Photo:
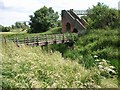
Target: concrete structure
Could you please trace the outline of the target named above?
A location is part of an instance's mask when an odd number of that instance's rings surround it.
[[[69,9],[71,10],[62,10],[62,17],[61,15],[62,19],[62,30],[63,34],[65,32],[71,32],[80,33],[83,31],[81,30],[86,30],[86,28],[87,22],[83,19],[79,18],[77,14],[72,10],[74,9]],[[83,15],[83,12],[82,13]],[[80,13],[79,12],[79,14],[80,14]]]

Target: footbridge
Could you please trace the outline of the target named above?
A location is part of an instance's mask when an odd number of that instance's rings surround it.
[[[24,45],[33,46],[43,46],[51,44],[69,43],[72,43],[75,39],[75,37],[81,34],[84,34],[85,33],[87,28],[86,27],[88,24],[85,20],[79,17],[78,15],[86,15],[88,12],[84,10],[75,10],[72,9],[68,10],[62,10],[61,16],[62,18],[62,28],[61,32],[63,33],[59,34],[53,34],[49,35],[45,34],[44,35],[40,34],[39,36],[32,36],[32,37],[30,36],[22,38],[15,37],[11,39],[9,40],[11,40],[15,43],[16,43],[17,46],[23,45],[24,43]],[[3,41],[6,42],[6,38],[5,37]]]

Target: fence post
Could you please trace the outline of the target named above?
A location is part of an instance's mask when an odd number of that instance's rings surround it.
[[[28,36],[27,38],[27,42],[26,42],[28,46],[29,40]]]
[[[40,37],[36,36],[36,41],[37,47],[39,44],[39,38]]]
[[[7,41],[6,43],[6,39],[3,35],[3,40],[2,40],[6,45]]]
[[[24,36],[24,42],[26,45],[26,38]]]
[[[16,38],[16,43],[17,47],[19,42],[17,36]]]
[[[64,33],[61,35],[63,36],[62,39],[62,43],[64,43]]]
[[[47,34],[45,34],[46,43],[45,43],[47,46],[48,42]]]
[[[54,43],[56,43],[57,38],[56,40],[56,34],[54,35],[55,37]]]

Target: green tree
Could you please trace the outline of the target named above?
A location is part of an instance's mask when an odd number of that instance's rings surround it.
[[[120,21],[118,13],[118,10],[116,9],[110,8],[106,5],[102,3],[98,3],[95,7],[94,5],[93,8],[89,8],[88,11],[89,12],[91,13],[89,14],[85,17],[83,18],[87,19],[87,20],[90,25],[90,27],[98,29],[99,28],[107,28],[105,27],[115,28],[119,26],[120,25],[118,25]]]
[[[9,32],[10,31],[10,27],[5,27],[1,25],[0,26],[0,33],[1,31],[4,32]]]
[[[2,32],[2,27],[4,26],[0,25],[0,32]]]
[[[23,29],[24,30],[29,28],[29,26],[25,23],[27,22],[15,22],[15,25],[11,25],[11,28],[14,29]]]
[[[58,12],[53,12],[55,11],[51,8],[53,7],[48,8],[45,6],[43,7],[38,10],[34,12],[34,15],[30,15],[30,22],[31,20],[30,24],[30,28],[31,28],[28,32],[34,33],[43,32],[47,31],[49,28],[57,27],[57,23],[59,16],[58,17]]]
[[[16,22],[15,25],[16,28],[21,28],[22,24],[20,22]]]

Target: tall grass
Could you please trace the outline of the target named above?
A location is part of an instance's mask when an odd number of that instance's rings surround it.
[[[83,88],[92,88],[109,87],[113,88],[113,87],[117,88],[118,87],[117,83],[117,79],[115,76],[112,80],[112,78],[103,78],[100,74],[98,69],[94,67],[94,68],[89,69],[85,69],[82,65],[75,61],[73,61],[69,59],[64,59],[61,54],[62,53],[57,52],[57,51],[53,53],[52,51],[50,52],[49,53],[42,50],[41,51],[41,47],[27,47],[29,46],[16,47],[16,45],[10,42],[11,43],[3,44],[0,50],[0,57],[2,57],[2,65],[1,69],[2,73],[1,73],[0,77],[2,77],[2,86],[3,88],[7,87],[16,88],[38,88],[42,87],[51,88],[69,88],[74,87],[74,88],[78,87]],[[106,81],[105,85],[103,82],[105,82]]]

